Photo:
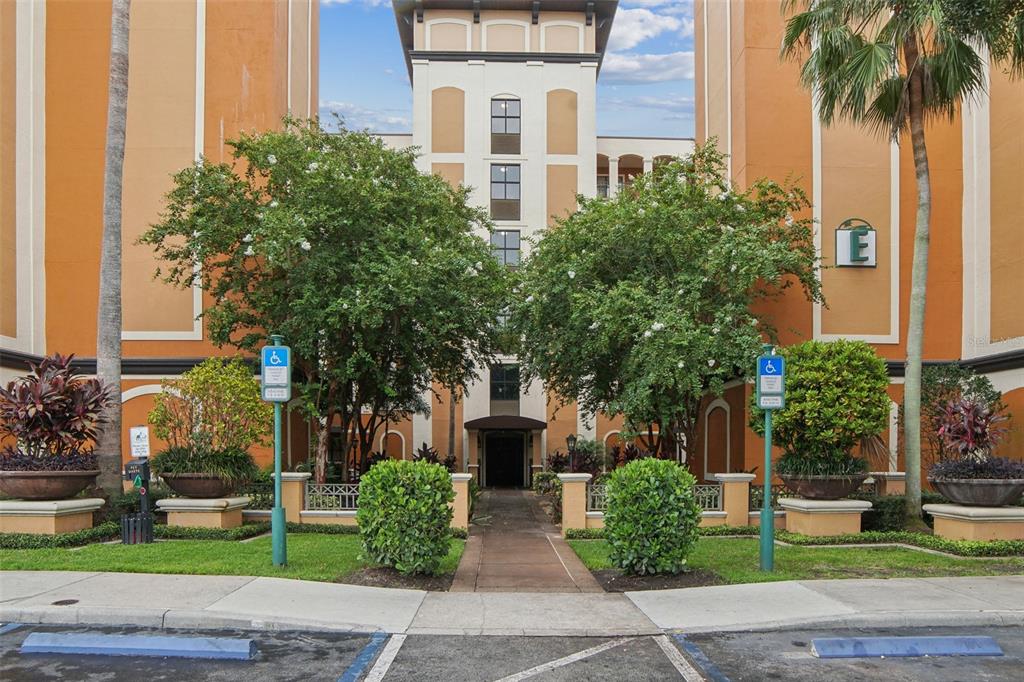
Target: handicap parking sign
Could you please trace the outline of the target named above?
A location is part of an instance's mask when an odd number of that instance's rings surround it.
[[[758,407],[762,409],[782,409],[784,405],[785,361],[782,356],[774,355],[765,355],[758,358],[756,391]]]
[[[261,387],[263,400],[271,402],[287,402],[291,397],[291,359],[290,348],[286,346],[266,346],[261,349]]]

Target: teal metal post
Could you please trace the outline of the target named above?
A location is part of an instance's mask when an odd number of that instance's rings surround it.
[[[273,565],[284,567],[287,563],[286,534],[286,517],[285,510],[282,504],[282,406],[281,402],[274,402],[274,504],[271,517],[272,527],[272,549]],[[273,345],[278,346],[282,345],[283,339],[282,335],[270,335]]]
[[[765,416],[765,450],[763,499],[760,517],[760,570],[770,572],[774,570],[774,511],[772,506],[771,489],[772,410],[764,410]]]

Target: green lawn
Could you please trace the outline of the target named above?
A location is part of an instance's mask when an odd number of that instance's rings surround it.
[[[288,566],[281,570],[271,564],[271,537],[263,537],[247,542],[201,540],[166,541],[143,545],[97,544],[75,549],[0,550],[0,568],[7,570],[53,570],[267,576],[323,581],[337,581],[368,565],[359,559],[361,547],[359,535],[288,534]],[[454,573],[465,545],[463,540],[452,539],[449,553],[442,565],[441,573]]]
[[[689,568],[715,572],[727,583],[746,583],[785,580],[857,578],[968,576],[1010,574],[1024,574],[1024,558],[989,559],[953,558],[900,548],[820,547],[775,546],[775,572],[763,574],[759,569],[759,543],[757,538],[723,538],[705,537],[699,539],[695,549],[688,559]],[[589,569],[597,570],[614,568],[609,560],[609,546],[605,540],[569,540],[570,545]]]

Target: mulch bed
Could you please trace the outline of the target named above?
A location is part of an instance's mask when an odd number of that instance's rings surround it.
[[[591,571],[595,578],[606,592],[618,592],[683,588],[709,586],[725,584],[721,577],[714,572],[702,570],[692,570],[673,575],[645,575],[641,576],[625,574],[616,569]]]
[[[339,581],[346,584],[374,587],[413,589],[429,591],[448,591],[453,581],[454,574],[436,576],[424,575],[405,575],[389,567],[374,567],[359,570]]]

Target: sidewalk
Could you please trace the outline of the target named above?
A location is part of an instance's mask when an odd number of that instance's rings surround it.
[[[559,636],[639,635],[668,631],[697,632],[770,629],[821,625],[891,627],[918,625],[1024,625],[1024,576],[873,580],[794,581],[613,594],[491,593],[436,593],[270,578],[113,573],[11,571],[0,573],[0,622],[149,626],[175,628],[301,629],[422,634],[473,634]]]

